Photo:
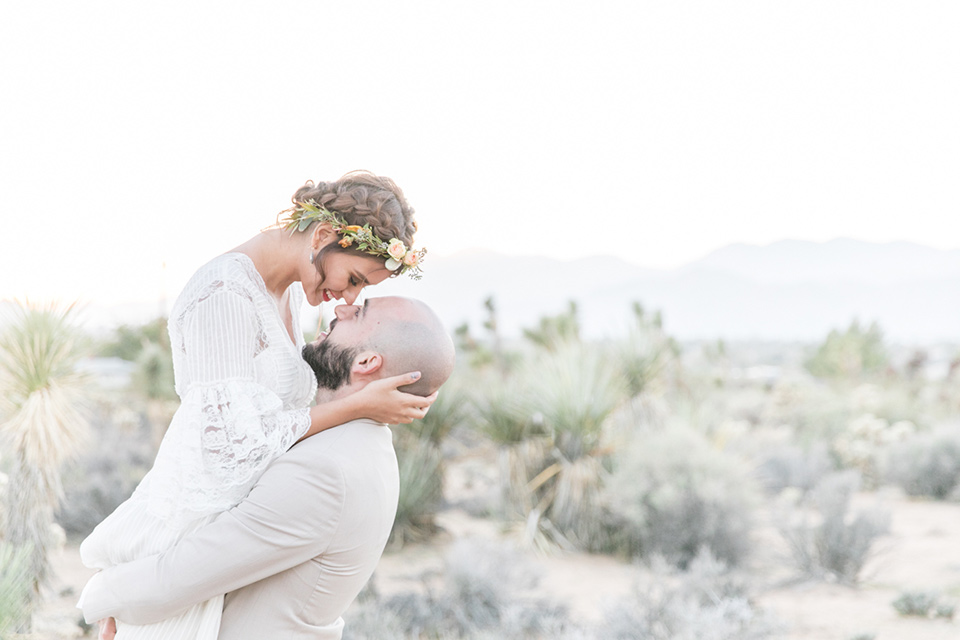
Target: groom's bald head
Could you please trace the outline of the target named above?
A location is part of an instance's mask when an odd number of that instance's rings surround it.
[[[455,358],[453,342],[435,313],[423,302],[406,298],[393,297],[369,300],[374,306],[374,313],[382,319],[379,325],[370,335],[365,347],[382,355],[384,361],[382,378],[414,371],[421,371],[421,378],[412,384],[399,387],[403,391],[423,396],[429,395],[438,389],[447,380],[453,369]]]

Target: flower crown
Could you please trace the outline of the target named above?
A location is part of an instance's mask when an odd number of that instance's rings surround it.
[[[384,259],[386,268],[399,274],[405,273],[417,281],[422,277],[421,266],[426,254],[425,247],[418,250],[407,248],[403,242],[395,237],[386,242],[375,234],[369,224],[362,225],[349,225],[337,214],[328,210],[314,201],[310,200],[305,202],[298,202],[289,212],[289,216],[282,221],[285,229],[290,231],[291,235],[296,231],[303,231],[313,222],[329,223],[335,232],[342,236],[338,243],[342,248],[353,246],[360,251]]]

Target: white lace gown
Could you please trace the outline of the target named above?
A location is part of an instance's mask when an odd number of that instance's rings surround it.
[[[296,339],[295,345],[285,328],[276,303],[248,255],[229,252],[200,267],[176,301],[169,322],[176,386],[181,403],[162,441],[155,463],[128,501],[124,502],[83,541],[79,552],[86,567],[104,568],[169,549],[179,538],[212,520],[218,514],[241,502],[269,463],[295,443],[310,427],[309,405],[316,392],[315,376],[300,354],[304,342],[299,330],[299,309],[304,295],[298,282],[287,291]],[[118,622],[117,640],[217,640],[223,596],[196,605],[181,615],[156,624],[139,626]]]

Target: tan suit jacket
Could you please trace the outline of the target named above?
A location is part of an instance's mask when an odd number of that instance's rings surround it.
[[[259,640],[272,637],[290,639],[340,639],[343,626],[342,614],[371,576],[382,553],[395,518],[399,488],[398,468],[389,428],[368,420],[358,420],[320,433],[301,442],[270,465],[247,498],[207,526],[185,537],[172,550],[102,571],[89,582],[82,596],[82,609],[88,622],[111,616],[133,624],[148,624],[178,614],[189,606],[226,592],[220,640]]]

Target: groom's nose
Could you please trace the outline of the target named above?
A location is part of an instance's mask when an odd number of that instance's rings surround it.
[[[338,319],[342,320],[351,318],[356,316],[357,312],[357,306],[350,304],[348,305],[338,305],[335,309],[335,314]]]

